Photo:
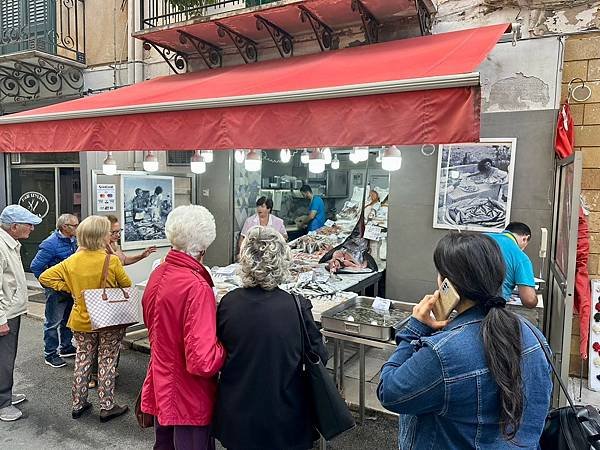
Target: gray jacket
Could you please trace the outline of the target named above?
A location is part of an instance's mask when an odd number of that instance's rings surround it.
[[[27,312],[27,302],[28,298],[26,278],[21,259],[20,252],[21,244],[10,236],[7,232],[0,228],[0,280],[1,285],[0,294],[0,325],[6,324],[8,320],[14,318]]]

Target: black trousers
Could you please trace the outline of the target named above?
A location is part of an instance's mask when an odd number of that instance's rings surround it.
[[[17,352],[19,331],[20,327],[21,316],[8,320],[8,325],[10,329],[9,334],[5,336],[0,336],[0,409],[11,405],[12,398],[13,378],[14,369]]]

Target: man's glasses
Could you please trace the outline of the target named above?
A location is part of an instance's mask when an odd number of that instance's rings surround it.
[[[76,228],[80,225],[78,224],[66,224],[64,225],[72,228]]]
[[[114,235],[112,236],[117,235],[121,233],[124,230],[121,229],[117,230],[111,231],[111,235]]]

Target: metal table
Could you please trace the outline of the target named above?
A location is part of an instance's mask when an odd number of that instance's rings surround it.
[[[334,378],[338,387],[343,396],[344,386],[344,346],[345,342],[357,343],[359,347],[359,423],[363,424],[365,413],[365,386],[366,382],[365,369],[365,359],[366,347],[371,347],[381,349],[387,349],[392,351],[396,349],[395,341],[389,341],[385,342],[368,339],[325,330],[321,330],[323,336],[333,339],[334,343]]]

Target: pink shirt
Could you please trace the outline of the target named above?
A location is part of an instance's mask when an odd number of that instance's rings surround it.
[[[269,213],[269,221],[267,226],[272,228],[280,233],[283,237],[287,239],[287,234],[283,220]],[[246,220],[242,229],[241,234],[242,236],[246,237],[250,229],[260,225],[260,220],[258,214],[254,214],[247,219]]]

